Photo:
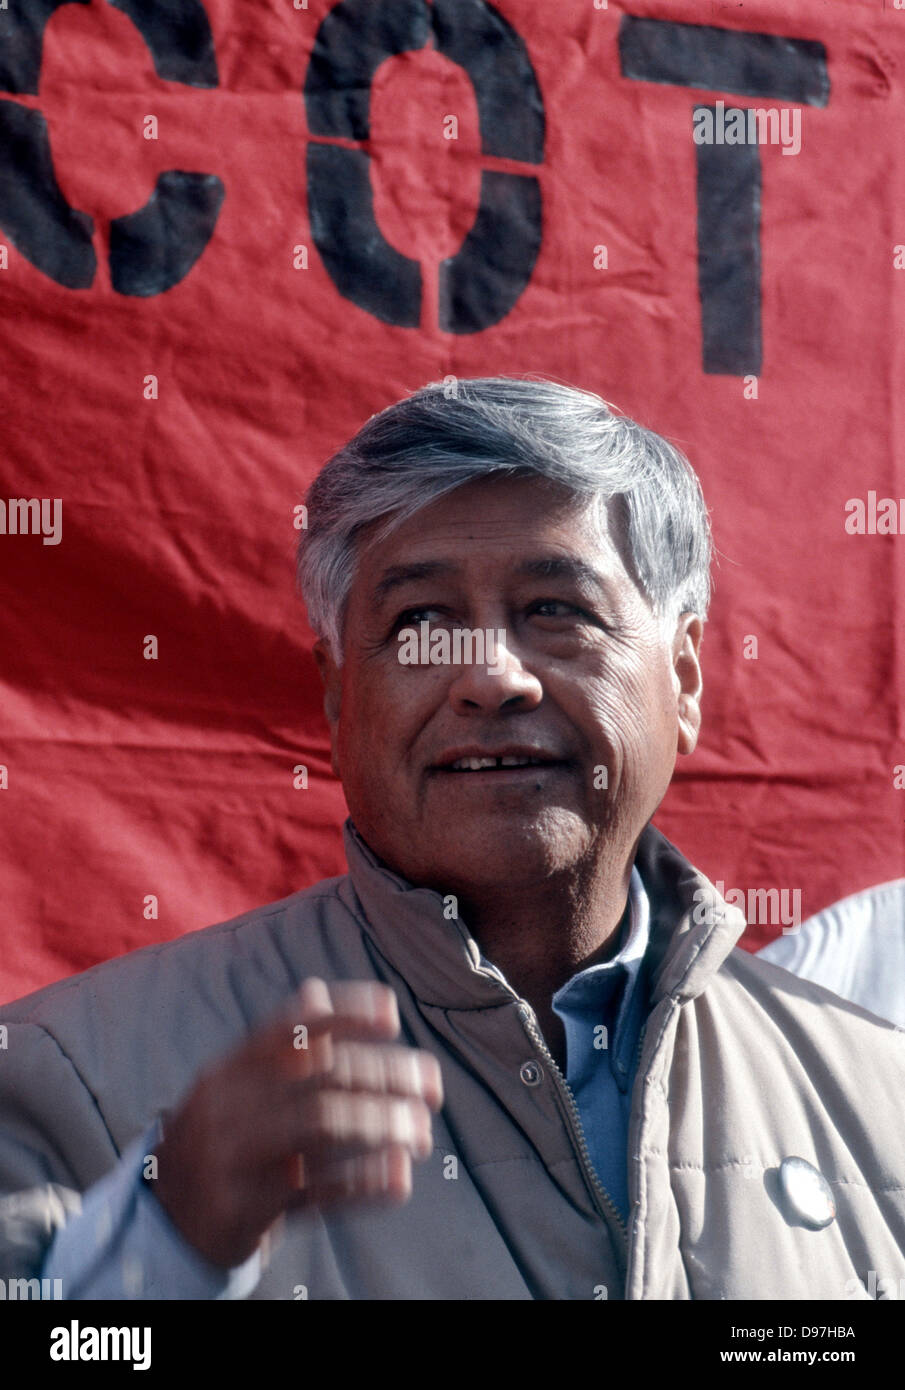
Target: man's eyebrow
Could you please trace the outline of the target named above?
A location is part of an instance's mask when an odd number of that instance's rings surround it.
[[[458,568],[451,561],[426,561],[388,567],[374,587],[371,599],[373,606],[378,606],[396,589],[408,583],[448,575],[454,572]]]
[[[586,589],[592,589],[605,596],[610,596],[610,587],[603,575],[586,562],[574,556],[550,555],[522,561],[514,572],[520,577],[534,577],[542,579],[562,579],[570,581]],[[375,585],[371,597],[371,606],[377,608],[397,589],[409,583],[433,578],[446,577],[458,572],[460,567],[450,560],[435,560],[389,566],[383,573]]]
[[[596,590],[606,596],[610,596],[611,588],[606,578],[588,563],[576,557],[556,555],[527,560],[521,563],[516,570],[519,575],[544,579],[560,579],[571,580],[583,588]]]

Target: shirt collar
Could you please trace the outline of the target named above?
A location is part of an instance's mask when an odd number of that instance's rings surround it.
[[[582,1029],[593,1024],[606,1024],[610,1034],[607,1048],[611,1068],[617,1082],[623,1090],[627,1084],[639,1029],[647,1011],[646,986],[642,984],[642,968],[649,943],[650,911],[649,900],[637,867],[633,865],[628,894],[627,919],[622,929],[623,941],[619,951],[607,961],[589,966],[577,973],[553,995],[553,1009],[566,1023],[567,1039],[571,1034],[573,1021]]]

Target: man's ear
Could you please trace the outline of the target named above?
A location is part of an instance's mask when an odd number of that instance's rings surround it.
[[[321,638],[315,642],[312,651],[324,688],[324,710],[330,731],[331,745],[331,764],[336,777],[340,776],[338,761],[338,732],[341,703],[342,683],[341,669],[337,666],[329,646],[325,639]]]
[[[677,752],[684,754],[691,754],[696,746],[701,725],[701,699],[703,686],[699,654],[703,631],[703,625],[700,618],[691,611],[680,615],[673,641],[672,652],[674,683],[677,699],[677,715],[678,725]]]

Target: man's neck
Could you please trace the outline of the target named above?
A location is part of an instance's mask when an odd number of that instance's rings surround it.
[[[610,958],[618,950],[619,928],[626,910],[635,848],[629,857],[597,868],[589,879],[551,879],[520,891],[508,883],[505,892],[483,893],[459,901],[464,922],[489,961],[500,970],[514,990],[533,1007],[545,1042],[561,1069],[565,1072],[565,1035],[562,1023],[551,1007],[554,993],[580,970]]]

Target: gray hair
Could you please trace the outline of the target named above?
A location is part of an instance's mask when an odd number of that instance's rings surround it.
[[[544,379],[499,377],[464,379],[450,378],[426,386],[370,418],[356,435],[325,464],[307,492],[308,529],[301,532],[297,577],[314,631],[325,640],[337,662],[341,662],[344,612],[356,571],[358,534],[377,519],[387,518],[375,537],[383,540],[403,521],[439,497],[467,483],[487,476],[539,476],[561,485],[579,501],[584,499],[605,532],[607,502],[622,497],[628,550],[640,585],[669,638],[681,613],[691,611],[705,620],[710,597],[711,537],[707,511],[697,477],[684,455],[666,440],[615,410],[597,395]]]

